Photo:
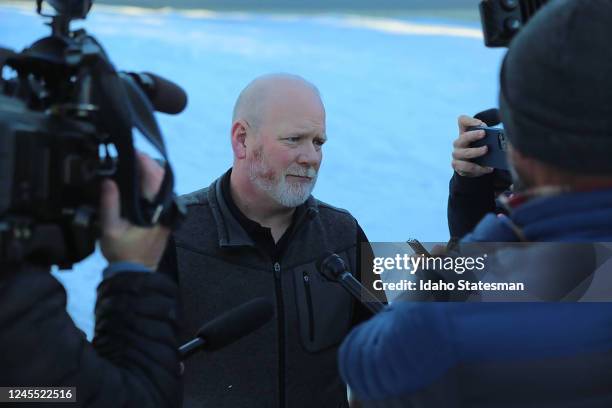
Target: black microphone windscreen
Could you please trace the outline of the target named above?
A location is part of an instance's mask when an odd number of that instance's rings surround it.
[[[495,126],[501,123],[499,112],[498,108],[491,108],[478,113],[473,117],[480,120],[486,123],[489,127]]]
[[[315,265],[318,270],[321,270],[324,263],[325,262],[334,254],[332,251],[326,250],[323,256],[317,260]]]
[[[216,350],[226,346],[234,342],[262,326],[272,318],[274,311],[272,304],[267,298],[256,298],[234,308],[202,326],[197,333],[197,336],[202,338],[205,342],[205,350],[210,351]]]
[[[338,255],[330,251],[326,251],[324,257],[318,261],[317,260],[316,266],[320,273],[321,273],[329,279],[333,281],[338,279],[341,274],[347,270],[346,265],[343,259]]]
[[[140,75],[148,76],[152,80],[153,84],[152,88],[147,93],[154,108],[158,111],[170,114],[177,114],[183,111],[187,104],[187,94],[180,86],[164,78],[149,72],[144,72]]]

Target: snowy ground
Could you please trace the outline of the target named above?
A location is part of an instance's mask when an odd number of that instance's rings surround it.
[[[412,236],[428,242],[447,240],[446,215],[447,186],[451,174],[450,161],[451,143],[456,134],[456,117],[461,113],[471,114],[496,105],[497,74],[503,51],[484,48],[478,24],[432,18],[396,19],[368,18],[345,15],[295,16],[213,13],[201,11],[146,11],[141,9],[94,6],[89,18],[80,24],[101,41],[117,67],[124,70],[151,71],[175,80],[189,92],[189,107],[179,116],[158,115],[177,176],[177,192],[185,193],[207,185],[230,166],[229,128],[232,106],[239,91],[254,77],[267,72],[292,72],[303,76],[319,86],[326,106],[328,140],[315,197],[352,211],[372,241],[401,242]],[[77,324],[91,337],[95,291],[105,261],[95,254],[69,272],[56,273],[69,293],[69,311]],[[31,7],[0,4],[0,45],[20,50],[48,32]]]

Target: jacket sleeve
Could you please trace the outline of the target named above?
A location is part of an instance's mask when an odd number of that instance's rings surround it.
[[[345,339],[339,350],[339,370],[342,378],[356,398],[366,407],[452,406],[440,401],[449,395],[450,388],[442,381],[448,371],[456,362],[450,339],[450,327],[442,305],[434,303],[400,302],[394,303],[365,323],[355,328]],[[420,394],[433,383],[441,385],[435,389],[440,392]]]
[[[496,206],[495,202],[494,175],[490,174],[475,178],[464,177],[454,173],[449,184],[449,194],[447,210],[447,216],[450,235],[453,240],[459,239],[471,231],[484,216],[485,214],[495,211]]]
[[[178,342],[176,332],[176,285],[164,275],[148,272],[118,273],[100,284],[95,312],[96,324],[94,341],[90,344],[83,333],[76,327],[66,311],[66,292],[57,280],[44,269],[24,268],[15,273],[5,274],[0,280],[0,345],[0,355],[0,383],[7,386],[65,386],[76,387],[77,406],[98,407],[165,407],[178,406],[180,400]]]

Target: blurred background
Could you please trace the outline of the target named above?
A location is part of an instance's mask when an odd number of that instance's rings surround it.
[[[229,141],[232,108],[239,91],[256,76],[272,72],[287,72],[301,75],[319,87],[326,108],[328,142],[314,196],[349,211],[356,217],[372,242],[402,242],[411,237],[430,242],[447,241],[446,210],[452,143],[457,134],[456,117],[497,106],[497,76],[504,50],[484,48],[476,0],[266,0],[262,1],[232,0],[154,0],[132,1],[110,0],[96,1],[86,20],[72,24],[84,28],[101,42],[118,70],[152,71],[179,83],[189,94],[188,108],[178,116],[158,114],[176,176],[178,194],[187,193],[206,186],[231,166],[232,156]],[[106,262],[97,253],[68,272],[54,272],[68,290],[68,309],[77,325],[92,337],[95,290]],[[43,19],[35,13],[35,1],[0,1],[0,46],[20,50],[50,32]]]

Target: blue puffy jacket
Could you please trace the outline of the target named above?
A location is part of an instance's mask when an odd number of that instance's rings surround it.
[[[367,322],[355,328],[345,340],[339,352],[340,374],[356,396],[368,407],[612,407],[612,303],[431,303],[397,302]],[[521,239],[544,242],[612,242],[612,190],[574,193],[534,199],[522,205],[506,218],[488,215],[463,242],[512,242]]]

